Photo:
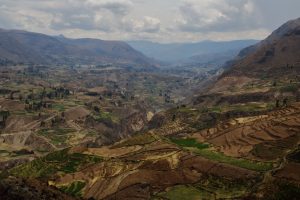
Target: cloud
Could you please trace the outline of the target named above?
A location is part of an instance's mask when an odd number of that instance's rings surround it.
[[[203,0],[199,1],[195,0],[187,0],[179,7],[180,15],[176,22],[179,29],[183,31],[190,32],[201,32],[216,31],[220,32],[236,30],[247,30],[260,27],[259,15],[258,9],[259,10],[253,2],[249,0]]]
[[[109,32],[118,30],[122,21],[125,16],[129,13],[132,6],[132,2],[127,0],[103,0],[99,1],[95,0],[69,0],[71,4],[69,7],[64,8],[63,12],[61,12],[61,9],[52,11],[54,16],[50,27],[56,30],[71,29],[99,30],[100,31]]]
[[[146,16],[143,21],[142,30],[143,32],[147,32],[151,33],[158,32],[160,29],[161,22],[160,21],[158,18],[154,18],[152,17]]]
[[[122,26],[123,30],[134,33],[142,32],[149,33],[156,33],[160,31],[161,21],[157,18],[152,17],[148,16],[144,16],[142,20],[124,19],[122,22]]]
[[[92,9],[100,9],[98,10],[106,9],[117,15],[119,15],[123,16],[128,14],[133,4],[131,1],[127,0],[100,0],[102,1],[96,0],[88,0],[84,3],[87,5]]]
[[[74,5],[67,8],[63,11],[64,12],[53,10],[54,16],[51,23],[51,28],[56,30],[71,29],[97,30],[105,32],[123,31],[134,32],[147,32],[152,33],[160,31],[160,19],[148,16],[145,16],[140,19],[133,19],[127,16],[132,8],[133,4],[131,1],[125,0],[107,0],[101,1],[91,0],[81,1],[81,3],[77,0],[73,0]]]
[[[269,33],[287,20],[299,17],[300,0],[294,0],[184,0],[84,0],[0,0],[0,28],[15,29],[22,29],[50,34],[63,34],[70,37],[95,37],[103,39],[124,40],[144,39],[158,41],[174,41],[178,42],[185,41],[194,41],[206,39],[220,40],[249,38],[262,39]]]

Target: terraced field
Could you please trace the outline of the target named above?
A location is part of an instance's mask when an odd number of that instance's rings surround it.
[[[298,151],[293,152],[299,142],[297,138],[299,127],[298,123],[299,117],[299,103],[291,106],[262,115],[241,118],[234,118],[226,121],[222,121],[214,127],[200,132],[192,128],[189,133],[185,132],[187,124],[180,130],[180,119],[173,121],[173,125],[178,127],[175,134],[164,134],[165,127],[151,130],[142,134],[137,134],[114,144],[100,147],[88,147],[83,145],[52,153],[46,156],[10,170],[10,174],[19,177],[42,177],[51,185],[66,193],[75,197],[101,199],[131,199],[135,198],[144,199],[233,199],[250,198],[254,195],[260,194],[260,190],[265,191],[261,195],[268,196],[268,188],[277,179],[299,182]],[[273,149],[279,149],[281,153],[271,151],[265,152],[266,148]],[[192,114],[190,120],[194,117],[198,117],[198,114]],[[293,188],[297,190],[297,186],[287,186]],[[243,140],[249,141],[247,145]],[[280,158],[287,159],[283,162]]]
[[[176,145],[166,142],[167,140],[160,136],[151,134],[145,137],[139,135],[115,145],[101,148],[73,148],[67,151],[63,151],[51,154],[42,159],[36,160],[28,164],[22,165],[12,170],[11,173],[17,176],[28,177],[26,176],[45,177],[49,177],[49,184],[61,189],[61,190],[74,196],[81,196],[85,198],[106,199],[116,198],[118,199],[139,197],[140,198],[171,198],[184,191],[188,192],[193,191],[188,197],[194,196],[197,200],[199,196],[207,197],[217,195],[206,190],[213,185],[205,183],[205,179],[209,182],[210,176],[217,177],[221,182],[226,180],[247,182],[251,185],[255,183],[260,176],[260,174],[254,171],[204,158],[187,150],[183,150]],[[221,183],[215,187],[219,188],[218,195],[223,196],[233,197],[230,193],[226,194]],[[246,194],[246,188],[242,188],[240,193],[233,193],[234,197],[242,196]],[[96,155],[101,156],[105,162],[98,163],[98,159]],[[95,163],[90,161],[95,159]],[[182,185],[181,188],[177,185]],[[191,185],[190,187],[184,185]]]
[[[222,124],[210,129],[204,130],[197,134],[194,134],[193,137],[201,139],[213,145],[218,151],[222,152],[226,155],[237,157],[247,157],[251,158],[255,157],[258,159],[263,159],[268,160],[268,157],[272,159],[272,156],[264,155],[263,148],[275,149],[283,153],[290,148],[294,148],[299,141],[300,125],[300,104],[295,104],[284,109],[272,112],[267,115],[258,116],[249,118],[239,118],[225,124]],[[285,143],[290,143],[286,145],[282,145]],[[279,153],[278,151],[273,153]]]

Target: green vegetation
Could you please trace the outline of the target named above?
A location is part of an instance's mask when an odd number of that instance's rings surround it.
[[[76,182],[72,182],[70,185],[64,186],[59,187],[59,189],[65,193],[66,193],[75,197],[81,197],[82,195],[82,191],[86,184],[85,182],[81,181],[74,181]]]
[[[194,147],[198,149],[204,149],[209,148],[209,144],[203,143],[199,143],[195,140],[197,139],[192,138],[184,139],[179,139],[171,138],[170,140],[174,143],[182,147]]]
[[[65,111],[66,110],[64,105],[60,104],[53,104],[52,107],[53,109],[58,111],[61,112]]]
[[[244,168],[257,171],[266,171],[272,169],[273,166],[272,163],[256,162],[244,159],[240,159],[232,157],[227,156],[221,153],[207,149],[209,148],[209,144],[202,143],[198,143],[195,139],[192,138],[188,139],[173,139],[172,137],[171,141],[179,146],[183,147],[192,151],[199,155],[208,159],[216,161],[233,165],[243,168]]]
[[[297,84],[291,84],[284,86],[280,88],[280,92],[290,92],[294,93],[298,91],[299,89],[299,85]]]
[[[128,146],[141,145],[149,144],[157,140],[150,134],[138,134],[134,136],[133,137],[126,140],[114,146],[114,148],[119,148]]]
[[[0,150],[0,154],[2,154],[5,153],[3,154],[9,153],[7,150]]]
[[[230,105],[216,106],[208,108],[202,110],[203,113],[218,113],[218,114],[231,111],[244,112],[248,112],[263,111],[270,110],[274,108],[274,105],[270,103],[248,103],[246,104],[234,104]]]
[[[105,121],[107,120],[114,123],[118,123],[119,121],[119,119],[111,113],[107,112],[102,112],[102,111],[98,113],[93,115],[93,118],[97,121],[102,122],[100,121]]]
[[[35,113],[31,111],[27,111],[23,110],[25,111],[16,111],[12,112],[12,114],[22,116],[26,116],[24,115],[30,116],[28,115],[34,116],[35,114]]]
[[[38,134],[48,138],[50,139],[52,144],[57,145],[64,145],[69,137],[68,134],[77,131],[73,129],[66,129],[57,127],[53,129],[42,129],[38,131]]]
[[[229,111],[233,111],[248,112],[262,111],[269,110],[273,108],[273,105],[269,104],[261,103],[249,103],[247,104],[236,104],[228,106],[227,110]]]
[[[222,107],[219,106],[215,106],[208,109],[210,110],[208,111],[218,113],[222,113],[222,109],[223,111]]]
[[[169,188],[169,190],[167,192],[158,194],[157,197],[159,197],[171,200],[197,200],[208,199],[212,199],[214,198],[213,194],[201,189],[196,188],[192,186],[179,185],[171,188]]]
[[[43,177],[47,177],[54,174],[58,172],[67,173],[71,173],[75,172],[84,166],[100,162],[103,159],[99,158],[101,157],[88,155],[77,153],[68,153],[69,149],[63,149],[65,150],[58,151],[51,153],[44,157],[36,159],[31,162],[18,166],[10,170],[10,174],[21,177],[30,177],[34,178]]]
[[[256,162],[244,159],[240,159],[232,157],[227,156],[221,153],[207,149],[201,149],[203,150],[192,148],[189,149],[191,150],[197,154],[211,160],[217,161],[222,163],[226,163],[232,165],[251,170],[260,171],[267,171],[272,169],[273,165],[272,163],[258,162]]]
[[[202,178],[200,182],[195,185],[195,188],[204,190],[214,194],[216,199],[236,199],[240,198],[245,195],[253,183],[249,181],[236,181],[238,180],[233,181],[218,177],[213,176],[209,176],[206,178]]]

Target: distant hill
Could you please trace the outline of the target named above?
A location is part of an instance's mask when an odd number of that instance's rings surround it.
[[[300,70],[300,18],[289,21],[276,30],[269,36],[264,40],[257,44],[253,46],[248,47],[244,49],[240,52],[238,57],[232,62],[227,72],[224,73],[223,77],[228,76],[238,75],[253,76],[251,77],[263,76],[276,77],[293,73],[295,72],[294,70]],[[287,70],[292,68],[293,70]]]
[[[54,37],[42,34],[24,31],[12,30],[6,30],[0,29],[0,60],[11,61],[17,63],[24,62],[24,63],[47,64],[51,63],[60,64],[105,64],[110,63],[141,66],[154,66],[156,63],[124,42],[116,41],[107,41],[95,39],[70,39],[63,37]]]
[[[219,42],[213,41],[206,41],[195,43],[176,43],[164,44],[156,43],[145,41],[132,41],[128,42],[132,47],[142,52],[149,57],[162,61],[170,63],[198,63],[202,64],[206,63],[217,62],[216,64],[222,64],[226,61],[234,58],[238,53],[242,49],[246,47],[254,44],[259,41],[253,40],[238,40],[236,41]]]
[[[243,49],[236,58],[236,59],[227,63],[226,70],[213,85],[209,89],[211,93],[218,92],[225,92],[231,88],[238,86],[242,87],[248,84],[253,83],[262,82],[260,87],[267,85],[277,80],[281,80],[281,85],[284,82],[296,82],[299,80],[300,70],[300,18],[292,20],[284,24],[272,33],[269,37],[257,44]]]

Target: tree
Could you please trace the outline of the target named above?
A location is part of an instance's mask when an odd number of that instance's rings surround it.
[[[100,113],[100,108],[96,106],[94,106],[94,111],[98,113]]]
[[[41,127],[45,127],[46,124],[45,121],[41,121]]]
[[[23,98],[22,94],[19,94],[19,100],[22,101],[23,99]]]
[[[14,92],[11,92],[10,95],[10,99],[13,100],[14,100]]]
[[[288,102],[288,99],[286,98],[284,98],[283,102],[283,106],[287,107],[288,105],[287,106]]]
[[[276,99],[276,108],[280,107],[279,106],[279,101],[280,100]]]
[[[172,117],[172,121],[175,121],[176,117],[175,113]]]

